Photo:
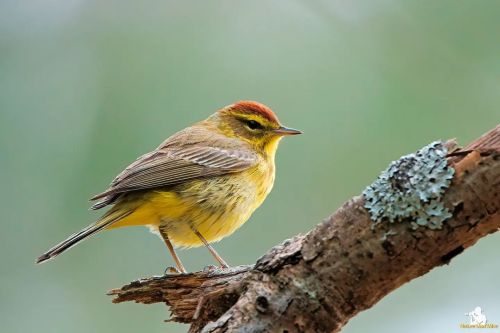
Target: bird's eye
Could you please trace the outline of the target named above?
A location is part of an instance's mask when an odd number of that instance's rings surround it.
[[[263,126],[258,122],[254,120],[249,120],[245,122],[249,129],[250,128],[252,130],[263,129]]]

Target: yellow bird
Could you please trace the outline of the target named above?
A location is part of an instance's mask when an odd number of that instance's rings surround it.
[[[146,226],[161,236],[174,260],[178,271],[187,272],[173,247],[194,247],[205,245],[222,267],[229,267],[210,244],[231,234],[242,225],[261,204],[272,189],[275,177],[275,153],[282,136],[300,134],[300,131],[282,126],[273,111],[265,105],[252,101],[240,101],[219,110],[208,118],[171,136],[156,149],[140,157],[115,178],[108,189],[92,198],[98,201],[91,209],[99,209],[109,205],[114,205],[99,220],[55,246],[39,257],[36,263],[41,263],[58,255],[84,239],[102,230],[108,230],[128,226]]]

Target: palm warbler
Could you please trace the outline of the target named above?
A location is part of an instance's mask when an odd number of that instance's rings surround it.
[[[36,263],[41,263],[58,255],[84,239],[102,230],[108,230],[126,226],[146,226],[161,236],[174,260],[178,271],[187,272],[173,247],[194,247],[205,245],[222,267],[229,267],[210,244],[231,234],[244,223],[261,204],[272,188],[275,176],[275,152],[282,136],[300,134],[298,130],[283,127],[272,110],[262,104],[251,101],[241,101],[221,109],[206,119],[173,135],[151,152],[140,157],[115,178],[107,190],[95,196],[90,200],[99,200],[91,209],[99,209],[109,205],[114,205],[99,220],[55,246],[38,258]]]

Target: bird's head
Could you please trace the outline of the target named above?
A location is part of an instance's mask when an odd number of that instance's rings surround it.
[[[301,134],[301,131],[282,126],[274,112],[268,107],[260,103],[252,101],[241,101],[234,104],[222,108],[209,118],[226,136],[243,140],[247,142],[255,148],[274,153],[281,138],[285,136]]]

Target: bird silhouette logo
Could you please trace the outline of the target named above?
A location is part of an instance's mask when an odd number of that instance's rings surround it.
[[[470,325],[484,325],[487,323],[487,319],[481,307],[477,306],[478,307],[475,307],[473,311],[466,313],[465,312],[465,316],[468,316],[470,321]]]

